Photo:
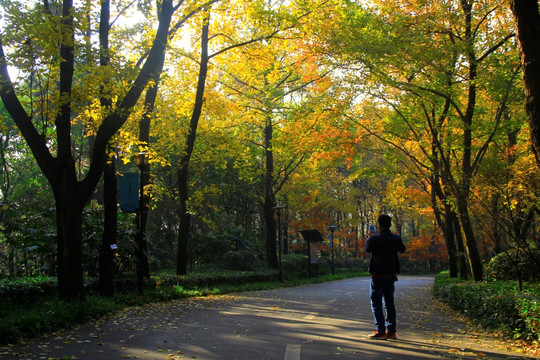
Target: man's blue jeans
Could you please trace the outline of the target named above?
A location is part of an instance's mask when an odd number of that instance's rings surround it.
[[[392,276],[393,277],[372,277],[370,289],[371,307],[374,319],[375,327],[377,332],[384,333],[387,329],[389,333],[396,332],[396,313],[394,301],[394,283],[397,278]],[[386,311],[386,320],[383,311],[383,298]]]

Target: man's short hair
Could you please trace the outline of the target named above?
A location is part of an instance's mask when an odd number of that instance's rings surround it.
[[[383,229],[390,229],[392,222],[390,215],[382,214],[380,215],[379,216],[377,221]]]

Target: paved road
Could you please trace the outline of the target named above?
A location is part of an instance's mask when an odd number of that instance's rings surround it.
[[[235,295],[185,300],[130,309],[105,320],[17,346],[0,348],[0,360],[25,359],[68,359],[97,360],[130,358],[148,360],[213,359],[247,360],[266,359],[270,360],[397,359],[436,359],[440,358],[461,359],[517,359],[530,358],[508,350],[504,342],[473,331],[469,324],[448,312],[431,298],[432,276],[401,276],[396,285],[396,299],[398,314],[398,340],[371,340],[367,338],[373,328],[368,296],[369,278],[359,278],[321,284]]]

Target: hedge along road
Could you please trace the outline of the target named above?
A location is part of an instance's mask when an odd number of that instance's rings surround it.
[[[509,359],[538,358],[512,351],[507,344],[486,334],[476,333],[470,325],[431,299],[432,276],[400,276],[396,286],[396,300],[398,316],[397,340],[371,340],[367,338],[374,328],[369,302],[369,278],[358,278],[320,284],[226,296],[217,296],[168,302],[129,309],[102,320],[19,345],[0,348],[0,359],[79,359],[98,360],[127,358],[142,359],[205,359],[256,360],[260,359],[285,360],[346,359],[433,359],[441,358],[460,359]]]

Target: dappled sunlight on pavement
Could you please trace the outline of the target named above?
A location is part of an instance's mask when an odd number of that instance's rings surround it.
[[[241,360],[274,359],[279,360],[300,359],[305,360],[328,359],[479,359],[512,359],[535,358],[512,351],[510,344],[485,334],[476,332],[471,325],[431,298],[432,277],[402,276],[396,284],[396,302],[398,314],[398,340],[370,340],[367,336],[373,331],[373,321],[369,304],[369,278],[360,278],[321,284],[225,296],[213,296],[155,304],[123,311],[109,318],[71,330],[60,332],[52,336],[0,349],[1,360],[24,359],[75,359],[100,360],[125,358],[174,360],[183,359],[222,359]]]

